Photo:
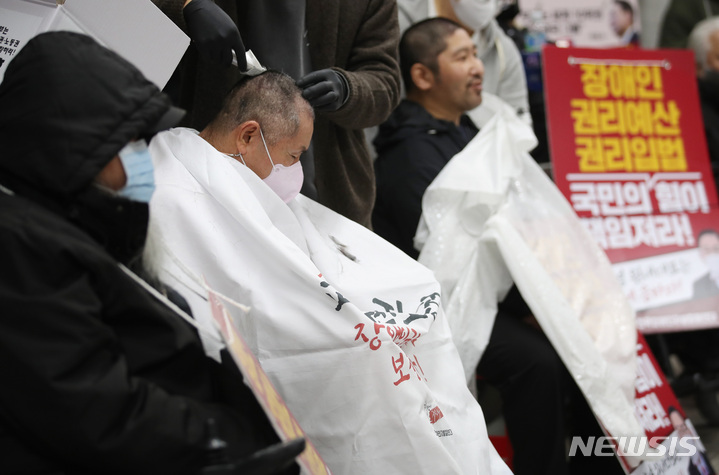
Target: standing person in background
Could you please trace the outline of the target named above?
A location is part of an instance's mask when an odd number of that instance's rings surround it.
[[[688,47],[694,51],[696,66],[696,71],[706,138],[715,183],[719,185],[719,16],[700,21],[689,35]]]
[[[719,15],[719,4],[717,0],[684,0],[672,2],[666,13],[662,30],[661,47],[686,47],[694,51],[697,83],[710,162],[715,183],[719,186]],[[705,419],[712,425],[719,426],[719,405],[714,387],[717,381],[715,375],[719,369],[719,356],[716,351],[719,334],[718,329],[707,329],[697,331],[672,333],[664,335],[669,352],[676,354],[681,360],[684,371],[676,377],[673,386],[677,392],[693,391],[697,405]],[[704,229],[697,237],[697,246],[701,257],[710,271],[693,284],[693,299],[710,298],[719,294],[719,288],[716,281],[719,275],[717,263],[719,247],[719,235],[714,229]]]
[[[227,59],[227,50],[239,48],[234,30],[241,32],[243,48],[252,49],[263,65],[285,72],[294,78],[317,113],[312,149],[303,161],[305,173],[304,193],[352,220],[369,227],[375,192],[372,163],[362,129],[383,122],[398,103],[400,86],[397,47],[399,35],[395,0],[285,0],[269,2],[258,0],[192,0],[183,7],[183,0],[152,0],[174,21],[189,34],[201,53],[200,41],[205,41],[209,50],[221,52],[202,56]],[[191,48],[180,67],[180,105],[188,109],[191,118],[186,124],[197,129],[203,129],[220,109],[222,99],[239,78],[239,69],[205,61]],[[201,10],[191,7],[201,1]]]
[[[530,123],[528,93],[525,74],[521,55],[514,41],[507,36],[494,18],[499,10],[497,0],[398,0],[400,32],[404,32],[411,25],[427,18],[438,16],[448,18],[460,24],[468,31],[477,47],[477,55],[485,66],[486,71],[483,81],[483,91],[497,96],[515,109],[520,117]]]
[[[719,0],[671,0],[671,1],[664,15],[660,33],[659,43],[659,47],[664,48],[686,48],[689,35],[696,24],[702,20],[714,16],[719,15]]]

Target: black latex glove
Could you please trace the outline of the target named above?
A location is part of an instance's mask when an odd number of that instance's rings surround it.
[[[296,82],[297,86],[302,89],[302,96],[316,109],[322,111],[335,111],[341,107],[347,100],[349,92],[347,81],[341,73],[331,69],[323,69],[307,74]]]
[[[218,6],[212,0],[191,0],[183,9],[183,14],[187,27],[189,35],[202,56],[222,65],[229,66],[232,62],[232,50],[236,52],[238,67],[242,72],[248,68],[245,57],[245,49],[238,28],[230,17]]]

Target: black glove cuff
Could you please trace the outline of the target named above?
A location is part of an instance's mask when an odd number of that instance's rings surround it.
[[[338,108],[338,109],[345,105],[349,98],[350,88],[349,83],[347,79],[344,74],[336,70],[332,70],[339,76],[342,86],[342,101]]]

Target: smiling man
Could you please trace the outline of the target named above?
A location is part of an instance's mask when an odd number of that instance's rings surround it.
[[[482,98],[483,63],[476,57],[476,47],[467,32],[458,24],[445,18],[434,18],[417,23],[405,32],[400,44],[401,71],[408,96],[380,128],[374,143],[379,157],[375,164],[377,183],[377,195],[373,218],[374,230],[414,258],[418,256],[412,242],[421,214],[421,199],[426,189],[452,156],[461,151],[479,130],[464,113],[480,105]]]
[[[423,195],[428,187],[450,160],[466,146],[479,131],[465,113],[482,102],[483,63],[477,58],[475,46],[467,32],[458,23],[442,18],[432,18],[416,24],[407,30],[400,41],[400,66],[408,96],[380,128],[375,144],[378,154],[376,162],[377,196],[372,223],[376,232],[414,258],[420,255],[413,242],[422,211]],[[514,286],[498,307],[488,344],[481,357],[477,372],[485,381],[497,387],[502,399],[504,418],[514,453],[513,468],[517,475],[565,475],[570,473],[565,454],[564,400],[569,394],[569,375],[551,344],[533,320],[530,309]],[[578,467],[572,473],[609,475],[616,472],[598,464],[596,468]],[[588,412],[585,403],[575,414],[574,423]],[[459,241],[445,243],[449,248]]]

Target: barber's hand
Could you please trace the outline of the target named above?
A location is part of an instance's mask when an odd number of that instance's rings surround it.
[[[341,107],[347,100],[349,92],[347,81],[341,73],[331,69],[324,69],[312,72],[299,79],[296,84],[302,89],[302,96],[316,109],[322,111],[335,111]]]
[[[183,9],[183,15],[188,29],[189,35],[202,56],[222,65],[229,66],[232,62],[232,50],[236,52],[238,67],[242,72],[247,69],[244,46],[238,28],[230,17],[218,6],[211,0],[190,0]]]

